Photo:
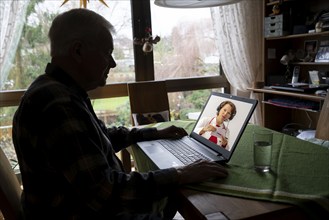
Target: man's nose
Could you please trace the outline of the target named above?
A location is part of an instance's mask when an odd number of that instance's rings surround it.
[[[112,58],[110,62],[110,68],[115,68],[117,65],[114,59]]]

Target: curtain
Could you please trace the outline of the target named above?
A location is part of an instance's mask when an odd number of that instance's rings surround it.
[[[263,64],[262,58],[263,44],[262,24],[263,16],[262,0],[246,0],[235,4],[218,7],[214,7],[211,9],[212,17],[215,27],[215,31],[217,40],[217,45],[219,49],[220,59],[224,72],[228,80],[232,87],[232,93],[236,95],[240,91],[251,98],[260,99],[260,96],[247,90],[253,86],[253,82],[262,80]],[[261,103],[259,103],[250,122],[260,125],[262,125]]]
[[[0,3],[0,89],[4,89],[4,83],[6,82],[8,74],[12,64],[21,35],[25,20],[26,10],[30,0],[1,0]]]

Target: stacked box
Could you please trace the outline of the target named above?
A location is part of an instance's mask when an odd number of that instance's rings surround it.
[[[272,37],[283,36],[284,32],[283,31],[283,15],[281,14],[282,15],[277,15],[273,16],[265,17],[264,24],[264,36],[267,37]]]

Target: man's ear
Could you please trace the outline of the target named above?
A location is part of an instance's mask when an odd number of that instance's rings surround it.
[[[70,53],[72,57],[77,61],[75,62],[82,62],[82,49],[83,45],[81,41],[75,41],[72,45],[72,47],[70,49]]]

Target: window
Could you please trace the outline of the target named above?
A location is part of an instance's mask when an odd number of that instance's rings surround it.
[[[203,90],[199,90],[180,92],[169,93],[168,96],[171,114],[171,119],[174,120],[180,119],[181,120],[196,120],[198,117],[204,106],[209,96],[212,91],[221,92],[223,92],[223,89],[207,89]]]
[[[37,76],[43,73],[46,65],[50,60],[50,47],[47,34],[52,21],[57,14],[70,9],[79,7],[79,1],[69,1],[61,7],[62,1],[36,1],[31,1],[27,11],[27,17],[12,67],[6,75],[2,90],[26,89]],[[88,2],[88,9],[95,11],[109,20],[114,26],[116,30],[114,37],[115,49],[113,55],[117,63],[117,67],[111,71],[108,80],[109,83],[135,81],[134,69],[131,20],[130,1],[112,1],[108,2],[108,8],[99,2],[93,1]]]
[[[149,0],[135,1],[110,0],[105,2],[109,5],[109,9],[98,1],[88,1],[88,8],[102,15],[110,21],[117,30],[114,36],[114,57],[117,63],[117,67],[112,69],[108,79],[108,83],[105,87],[92,91],[91,98],[96,113],[108,126],[119,125],[131,126],[129,101],[127,95],[126,82],[139,79],[150,80],[154,75],[154,80],[167,79],[174,79],[168,81],[169,88],[169,101],[172,119],[185,119],[197,117],[197,113],[201,111],[200,103],[204,103],[211,89],[223,86],[227,89],[228,84],[225,77],[220,76],[218,50],[216,49],[209,8],[199,9],[177,9],[161,8],[154,5],[152,0],[150,6],[152,10],[152,35],[158,35],[163,39],[154,46],[154,66],[155,72],[139,57],[145,57],[144,53],[133,52],[131,4],[139,4],[134,10],[141,10],[134,13],[140,15],[147,11],[148,5],[143,4]],[[5,81],[0,87],[0,116],[0,147],[7,147],[10,156],[14,152],[11,137],[12,118],[18,104],[19,99],[23,92],[37,76],[43,73],[46,65],[50,60],[49,51],[49,43],[47,35],[52,19],[59,13],[70,9],[79,7],[79,1],[70,1],[60,8],[63,1],[36,0],[29,3],[26,22],[18,47],[12,67],[5,77]],[[143,68],[135,68],[137,64]],[[187,14],[194,14],[192,18]],[[142,76],[146,71],[146,77]],[[168,21],[168,17],[173,18]],[[193,78],[199,76],[203,78]]]
[[[101,120],[108,126],[128,126],[126,127],[132,126],[131,119],[129,99],[126,95],[125,97],[108,98],[102,99],[93,99],[92,102],[93,107],[95,112],[100,120]]]
[[[12,139],[12,119],[17,107],[0,107],[0,146],[10,161],[11,160],[17,160],[15,151],[13,146]]]
[[[161,41],[154,46],[154,59],[155,79],[180,78],[185,77],[210,76],[219,75],[219,53],[216,47],[215,34],[212,21],[210,8],[190,9],[177,9],[160,7],[153,4],[151,0],[152,30],[152,34],[161,36]]]
[[[210,8],[186,9],[166,8],[157,6],[150,0],[151,11],[152,31],[153,38],[157,35],[161,37],[161,41],[154,45],[153,49],[154,55],[154,76],[155,80],[199,77],[216,76],[220,76],[220,70],[219,51],[216,46],[216,42],[214,28],[212,20]],[[212,89],[196,89],[198,90],[175,92],[169,93],[169,100],[172,117],[172,119],[196,119]]]
[[[39,1],[30,1],[26,15],[26,20],[13,62],[13,64],[6,75],[0,78],[4,77],[4,82],[1,86],[0,90],[5,93],[0,94],[3,101],[2,96],[9,96],[11,101],[13,96],[7,92],[14,90],[26,89],[37,76],[43,74],[47,63],[50,61],[50,46],[47,34],[52,21],[57,14],[70,9],[79,7],[79,1],[69,1],[61,7],[62,1]],[[135,81],[132,37],[130,1],[115,1],[111,0],[108,4],[108,8],[97,1],[90,1],[87,6],[89,10],[93,10],[107,18],[113,25],[116,31],[114,35],[115,50],[113,55],[117,63],[117,67],[110,72],[108,79],[108,83]],[[125,121],[127,117],[125,112],[130,110],[125,106],[129,104],[127,97],[121,97],[117,98],[112,98],[110,102],[108,99],[97,99],[93,101],[96,113],[109,125],[128,125]],[[17,107],[3,107],[0,105],[0,146],[4,151],[9,159],[17,160],[12,142],[11,132],[12,130],[12,120]]]

